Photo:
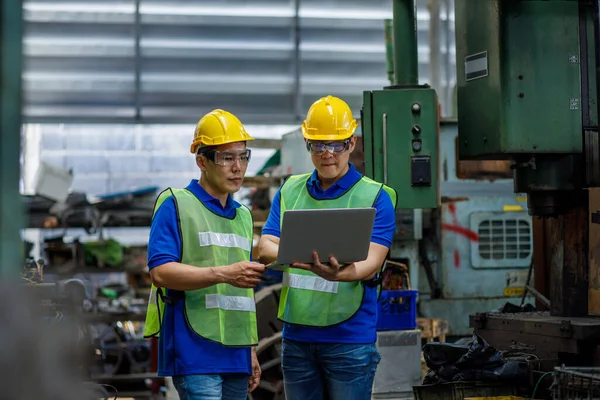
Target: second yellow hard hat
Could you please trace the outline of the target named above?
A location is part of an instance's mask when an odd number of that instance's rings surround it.
[[[312,104],[302,125],[302,132],[304,137],[309,140],[318,140],[333,141],[346,139],[353,135],[357,126],[357,122],[353,117],[351,109],[346,102],[337,97],[331,96],[327,96],[321,98]]]

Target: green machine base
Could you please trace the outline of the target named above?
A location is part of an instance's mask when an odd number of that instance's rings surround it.
[[[398,194],[397,209],[418,209],[437,208],[440,203],[440,194],[438,176],[438,150],[439,146],[438,123],[438,105],[436,92],[427,85],[412,85],[408,86],[393,86],[378,90],[363,92],[363,107],[361,115],[365,160],[365,175],[377,181],[384,183],[396,190]]]

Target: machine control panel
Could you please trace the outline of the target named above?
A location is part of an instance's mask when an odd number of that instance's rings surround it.
[[[421,155],[411,156],[411,182],[412,186],[431,186],[431,157],[428,155],[419,156]]]
[[[381,90],[367,91],[363,93],[362,125],[365,160],[365,175],[395,189],[398,194],[397,209],[435,209],[441,204],[438,180],[439,121],[437,96],[434,90],[427,86],[398,87],[394,86]]]

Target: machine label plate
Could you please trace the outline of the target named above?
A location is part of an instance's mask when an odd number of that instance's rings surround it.
[[[482,52],[466,56],[465,59],[465,77],[466,81],[468,81],[488,76],[488,60],[487,51]]]
[[[570,106],[570,110],[579,110],[579,99],[577,98],[571,98],[569,102]]]

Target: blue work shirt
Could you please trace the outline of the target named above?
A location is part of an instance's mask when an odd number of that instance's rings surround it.
[[[284,323],[283,338],[300,342],[325,343],[364,344],[376,342],[377,302],[377,288],[366,286],[364,299],[361,307],[355,315],[345,322],[335,326],[325,328],[300,326]],[[391,248],[396,226],[395,211],[390,196],[382,189],[375,203],[376,213],[371,241]],[[339,197],[352,187],[362,176],[350,162],[350,167],[347,173],[333,185],[325,190],[322,189],[315,170],[307,182],[307,188],[311,196],[317,199],[329,199]],[[273,199],[269,216],[263,228],[262,233],[280,237],[280,190],[278,190]]]
[[[204,339],[191,330],[184,318],[184,301],[179,300],[174,306],[166,305],[165,312],[159,338],[158,376],[171,376],[201,374],[230,373],[244,373],[251,374],[251,348],[228,348],[218,343]],[[148,265],[150,269],[171,262],[180,262],[181,246],[181,239],[179,235],[178,219],[173,198],[168,198],[160,205],[153,218],[150,231],[148,250]],[[241,206],[229,196],[224,208],[219,199],[211,197],[194,178],[187,187],[208,209],[220,216],[231,218],[235,217],[236,209]]]

